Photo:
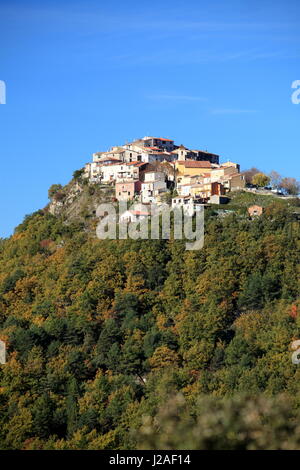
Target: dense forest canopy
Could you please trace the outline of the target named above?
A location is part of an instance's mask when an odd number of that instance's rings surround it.
[[[300,448],[299,408],[300,402],[300,365],[292,364],[290,343],[300,337],[299,267],[299,223],[294,213],[297,203],[283,204],[272,199],[261,217],[249,221],[239,195],[231,206],[232,212],[221,218],[213,208],[206,211],[204,249],[186,252],[183,240],[98,240],[79,223],[66,224],[63,217],[55,217],[43,210],[28,216],[9,239],[0,241],[0,339],[6,342],[9,361],[0,367],[0,449],[130,449],[137,448],[194,449],[237,449]]]

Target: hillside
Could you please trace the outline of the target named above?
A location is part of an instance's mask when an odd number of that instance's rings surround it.
[[[59,189],[55,188],[52,196],[51,191],[52,186],[49,191],[50,195],[50,203],[43,209],[66,223],[79,223],[85,230],[94,231],[97,222],[96,211],[98,205],[104,202],[109,202],[115,204],[116,208],[118,203],[115,196],[114,184],[94,184],[81,177],[77,177],[72,179],[68,184],[63,187],[60,185],[53,185],[54,187],[59,186]],[[291,213],[300,213],[300,199],[295,197],[280,197],[270,194],[264,194],[242,191],[235,191],[227,194],[229,202],[225,205],[209,204],[210,208],[214,210],[229,210],[247,216],[247,208],[252,205],[257,204],[265,208],[274,204],[282,208],[286,207]],[[165,198],[166,202],[171,199],[172,191],[167,191]],[[128,206],[133,203],[129,201]]]
[[[74,181],[62,190],[64,203],[51,214],[48,207],[27,217],[10,238],[0,242],[0,339],[7,344],[8,362],[0,367],[0,449],[105,449],[162,448],[239,449],[300,448],[299,408],[300,368],[291,361],[290,342],[300,337],[299,267],[300,228],[295,213],[299,211],[297,198],[284,201],[272,196],[264,202],[265,211],[261,217],[249,221],[245,211],[249,204],[262,202],[261,196],[237,192],[225,208],[234,211],[221,218],[216,211],[222,207],[212,206],[205,212],[205,247],[198,251],[185,251],[183,240],[99,240],[93,235],[96,222],[94,212],[99,202],[110,199],[112,195],[99,187]]]

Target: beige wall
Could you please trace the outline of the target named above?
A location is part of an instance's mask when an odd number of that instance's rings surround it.
[[[184,166],[184,165],[177,161],[175,164],[175,165],[177,172],[177,178],[182,178],[182,176],[191,176],[202,175],[206,173],[210,173],[212,169],[208,168],[198,168],[200,167],[192,168],[188,168]]]

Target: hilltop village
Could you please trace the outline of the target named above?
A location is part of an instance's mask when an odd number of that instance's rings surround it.
[[[93,153],[93,161],[85,165],[83,176],[91,183],[99,183],[113,186],[116,200],[140,202],[144,204],[168,202],[173,206],[180,206],[194,208],[199,204],[213,203],[220,204],[227,201],[226,193],[245,188],[245,178],[240,173],[240,165],[229,161],[220,164],[220,156],[203,150],[190,149],[182,145],[175,145],[174,141],[166,138],[147,136],[124,145],[112,147],[109,151]]]

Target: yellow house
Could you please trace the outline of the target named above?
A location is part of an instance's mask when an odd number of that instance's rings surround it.
[[[221,178],[225,177],[228,175],[234,174],[238,174],[238,169],[235,168],[237,167],[225,166],[219,166],[221,167],[213,168],[211,172],[211,176],[213,181],[217,181]]]
[[[201,161],[187,160],[185,161],[176,161],[175,165],[177,177],[177,183],[181,183],[183,179],[188,182],[186,177],[190,177],[207,174],[211,169],[211,163],[208,161]]]
[[[191,190],[190,192],[192,197],[195,198],[199,197],[203,198],[207,198],[210,197],[211,193],[211,183],[207,183],[209,184],[195,184],[191,186]]]
[[[195,177],[188,175],[178,175],[177,173],[177,181],[178,185],[189,185],[193,184],[198,183],[201,177],[199,174],[197,177]]]

